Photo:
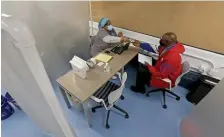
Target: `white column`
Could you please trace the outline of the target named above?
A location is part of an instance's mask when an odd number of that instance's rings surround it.
[[[75,133],[67,121],[64,115],[50,82],[42,62],[35,46],[35,41],[31,33],[24,23],[21,22],[14,19],[10,16],[11,15],[7,16],[2,17],[2,84],[10,94],[16,100],[23,110],[41,129],[55,137],[76,137]]]

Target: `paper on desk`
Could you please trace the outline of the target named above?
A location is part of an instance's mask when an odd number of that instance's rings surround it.
[[[99,53],[95,58],[96,60],[107,63],[108,62],[112,59],[112,56],[101,53]]]
[[[138,54],[138,62],[143,63],[141,64],[145,64],[146,61],[149,65],[152,65],[152,57],[147,56],[142,54]]]
[[[132,43],[131,42],[129,46],[133,47],[137,47],[132,44],[134,43]]]
[[[101,62],[100,62],[96,65],[101,66],[105,63]]]

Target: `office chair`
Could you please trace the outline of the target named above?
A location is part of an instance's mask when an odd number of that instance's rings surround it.
[[[167,108],[166,101],[166,93],[170,94],[176,97],[176,100],[180,100],[180,97],[171,91],[176,87],[177,87],[183,75],[189,72],[190,70],[190,65],[188,61],[184,61],[182,64],[182,70],[181,75],[177,78],[175,82],[175,86],[173,88],[172,85],[171,80],[167,78],[163,79],[160,79],[168,83],[169,84],[169,88],[161,88],[152,90],[147,92],[146,95],[148,98],[149,96],[150,93],[162,91],[163,95],[163,108],[165,109]]]
[[[110,127],[110,126],[108,122],[109,120],[110,112],[111,108],[114,108],[125,114],[125,118],[129,118],[129,116],[127,112],[121,108],[114,104],[120,99],[120,98],[122,94],[125,84],[127,78],[127,74],[128,73],[124,72],[121,79],[121,75],[119,75],[119,79],[121,83],[121,85],[119,86],[109,81],[94,94],[91,98],[93,100],[100,104],[101,105],[92,108],[92,110],[93,114],[96,110],[96,109],[104,107],[107,111],[106,124],[105,126],[108,130]]]

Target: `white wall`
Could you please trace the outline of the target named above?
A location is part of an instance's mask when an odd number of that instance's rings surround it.
[[[218,54],[204,50],[184,45],[186,50],[183,56],[184,59],[189,61],[192,67],[195,71],[199,71],[200,70],[203,74],[211,76],[215,78],[220,79],[223,77],[224,77],[224,55]],[[149,43],[153,46],[158,45],[159,45],[159,38],[131,31],[115,27],[115,29],[118,33],[118,31],[122,31],[124,35],[130,38],[138,40]],[[95,35],[98,31],[98,23],[96,22],[91,22],[90,20],[89,24],[90,28],[90,33],[91,35]],[[203,70],[204,68],[204,72]]]
[[[87,60],[90,56],[90,50],[88,38],[89,36],[89,28],[88,24],[89,18],[88,2],[66,1],[63,2],[59,1],[36,1],[27,2],[18,1],[14,2],[2,2],[2,12],[13,15],[13,17],[20,20],[26,24],[31,31],[36,41],[36,46],[43,62],[46,70],[51,81],[54,85],[56,79],[60,76],[65,73],[71,68],[69,62],[74,55],[76,55]]]
[[[16,39],[9,34],[10,33],[2,29],[2,38],[1,36],[2,42],[2,85],[18,103],[22,109],[43,131],[56,137],[67,137],[63,130],[59,122],[65,122],[71,133],[73,132],[67,122],[60,107],[45,71],[42,63],[36,49],[34,45],[30,45],[22,50],[16,46]],[[35,75],[39,75],[40,79],[37,82]],[[27,53],[24,57],[24,50]],[[38,82],[44,82],[44,85],[39,83]],[[37,71],[34,75],[32,71]],[[55,112],[53,112],[57,110],[57,114],[55,116]],[[54,104],[53,107],[48,103]],[[29,68],[32,66],[36,68]],[[62,121],[61,120],[60,116],[62,116]]]

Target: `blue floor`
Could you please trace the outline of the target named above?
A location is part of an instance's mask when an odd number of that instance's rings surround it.
[[[182,118],[190,112],[193,107],[185,98],[187,90],[181,87],[177,87],[174,92],[181,96],[181,100],[177,101],[171,97],[167,97],[167,104],[168,108],[166,110],[162,108],[161,101],[161,93],[154,93],[149,97],[145,97],[145,95],[139,94],[134,93],[130,91],[129,87],[135,83],[135,71],[132,67],[127,69],[128,75],[128,79],[126,83],[126,87],[123,94],[125,96],[125,100],[119,101],[118,105],[129,113],[130,118],[126,119],[122,116],[116,113],[111,112],[110,121],[110,129],[105,129],[104,125],[106,113],[103,108],[97,110],[97,112],[93,114],[93,127],[89,128],[82,112],[77,111],[74,107],[69,110],[67,109],[64,101],[59,91],[55,91],[58,97],[67,118],[69,122],[74,129],[78,137],[126,137],[124,136],[133,137],[178,137],[179,131],[179,124]],[[8,119],[2,122],[2,137],[16,137],[14,136],[23,137],[46,137],[36,125],[21,111],[17,111],[14,115]]]

